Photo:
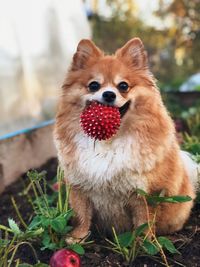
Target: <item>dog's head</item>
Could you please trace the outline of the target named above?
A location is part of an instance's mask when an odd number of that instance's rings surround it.
[[[126,126],[128,129],[132,125],[137,126],[136,122],[138,121],[151,120],[154,115],[158,116],[158,111],[162,105],[160,95],[155,85],[154,79],[148,68],[147,54],[141,41],[139,38],[133,38],[121,48],[117,50],[114,55],[105,55],[91,40],[82,40],[78,45],[77,50],[73,57],[72,65],[68,73],[67,78],[63,86],[63,97],[64,99],[62,107],[65,111],[65,115],[73,116],[73,121],[78,120],[82,111],[89,102],[94,100],[107,105],[113,105],[118,107],[122,118],[122,127]],[[68,106],[67,111],[66,106]]]

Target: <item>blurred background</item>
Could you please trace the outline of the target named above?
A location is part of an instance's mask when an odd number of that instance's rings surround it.
[[[78,42],[83,38],[91,38],[101,48],[110,54],[131,38],[137,36],[142,39],[149,55],[149,62],[150,68],[158,81],[157,83],[162,93],[165,102],[173,117],[176,121],[177,129],[197,138],[196,143],[199,143],[200,127],[200,11],[200,0],[194,0],[108,0],[14,0],[0,0],[0,137],[14,131],[34,126],[42,122],[54,118],[57,100],[64,77]],[[198,150],[200,154],[200,144]]]

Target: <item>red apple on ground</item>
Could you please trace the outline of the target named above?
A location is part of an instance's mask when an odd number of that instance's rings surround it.
[[[79,255],[73,251],[68,249],[62,249],[55,252],[54,253],[50,260],[50,267],[80,267],[81,265],[81,263]]]

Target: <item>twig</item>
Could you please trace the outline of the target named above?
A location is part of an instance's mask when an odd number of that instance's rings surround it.
[[[11,267],[11,265],[14,259],[15,255],[17,251],[20,246],[25,244],[29,246],[32,250],[37,263],[39,262],[39,260],[36,252],[34,248],[31,243],[27,242],[23,241],[25,242],[22,242],[18,244],[14,247],[14,249],[12,253],[12,255],[9,262],[8,267]]]
[[[144,201],[147,215],[147,220],[149,228],[151,234],[154,239],[154,240],[158,247],[160,251],[162,257],[166,266],[166,267],[170,267],[169,263],[168,262],[165,254],[162,248],[162,247],[158,241],[154,232],[152,229],[152,227],[150,221],[149,210],[146,198],[143,196],[142,195],[143,201]]]
[[[19,219],[21,223],[25,228],[26,230],[28,228],[27,224],[25,222],[22,217],[20,212],[19,211],[18,207],[15,201],[14,197],[11,197],[11,200],[14,208]]]

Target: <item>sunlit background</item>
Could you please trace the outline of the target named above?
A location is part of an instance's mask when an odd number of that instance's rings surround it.
[[[111,53],[131,38],[137,36],[142,39],[149,54],[149,65],[156,78],[165,100],[167,92],[200,92],[200,0],[194,0],[102,0],[14,0],[0,0],[0,136],[25,128],[36,125],[41,122],[54,118],[57,100],[61,85],[73,54],[80,39],[85,38],[92,38],[98,46],[107,52]],[[172,95],[166,101],[171,112],[184,114],[178,103],[172,105],[174,100]],[[196,95],[189,101],[193,108],[199,105]]]

